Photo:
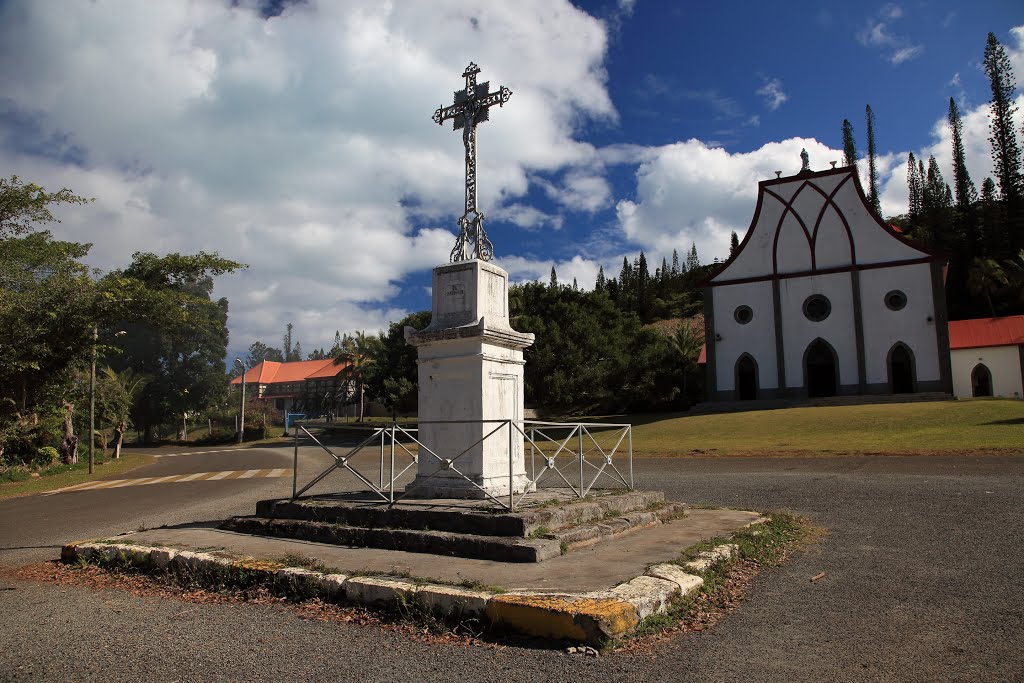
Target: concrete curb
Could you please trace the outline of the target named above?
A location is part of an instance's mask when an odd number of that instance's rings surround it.
[[[101,541],[79,541],[62,546],[61,559],[66,562],[84,562],[109,567],[129,566],[145,571],[166,572],[181,581],[243,587],[266,587],[276,593],[299,600],[318,598],[327,602],[355,604],[377,609],[402,609],[413,607],[442,618],[479,619],[528,635],[581,642],[597,646],[630,633],[643,619],[667,612],[674,600],[699,590],[704,579],[675,564],[654,564],[642,575],[607,590],[583,594],[503,593],[439,584],[425,584],[389,576],[356,576],[315,571],[247,557]],[[687,567],[701,572],[715,563],[733,558],[738,550],[734,544],[724,544],[704,553]]]

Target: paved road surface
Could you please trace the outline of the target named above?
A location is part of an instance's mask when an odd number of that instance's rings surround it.
[[[830,530],[822,543],[758,577],[745,603],[710,632],[678,638],[649,654],[577,658],[554,651],[513,647],[500,650],[415,643],[375,628],[303,621],[285,609],[250,605],[200,606],[115,593],[17,583],[0,593],[0,626],[7,644],[0,649],[0,680],[155,680],[576,681],[1018,681],[1024,679],[1024,593],[1019,589],[1024,563],[1020,529],[1024,526],[1024,457],[659,460],[637,462],[637,485],[662,488],[674,499],[756,509],[787,507],[805,514]],[[0,562],[50,555],[66,538],[247,511],[250,500],[279,493],[287,479],[205,482],[217,490],[216,501],[190,490],[204,482],[152,485],[0,502],[0,544],[44,545],[43,550],[0,550]],[[59,526],[69,508],[54,516],[47,508],[77,498],[75,523]],[[290,451],[260,453],[259,467],[282,467]],[[813,584],[808,579],[822,570],[829,576]]]

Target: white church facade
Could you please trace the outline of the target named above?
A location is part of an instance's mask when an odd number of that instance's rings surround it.
[[[909,240],[881,221],[869,206],[853,166],[810,172],[804,155],[804,169],[798,175],[761,181],[753,221],[737,250],[704,285],[708,397],[711,401],[924,392],[951,392],[952,386],[944,287],[945,255]]]

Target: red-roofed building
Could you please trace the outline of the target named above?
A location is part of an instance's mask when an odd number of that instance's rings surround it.
[[[247,371],[245,377],[248,392],[255,390],[257,399],[273,400],[275,409],[287,412],[302,412],[311,417],[329,414],[337,416],[339,407],[350,402],[353,392],[348,382],[342,378],[347,364],[336,365],[333,358],[327,359],[287,362],[263,361]],[[241,385],[241,378],[237,377],[231,381],[231,385]]]
[[[954,392],[957,397],[987,396],[1024,397],[1024,316],[1007,316],[1003,317],[953,321],[949,322],[949,332]]]

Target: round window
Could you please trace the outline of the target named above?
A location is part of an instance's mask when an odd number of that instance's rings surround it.
[[[825,296],[816,294],[807,298],[803,305],[803,313],[810,321],[817,322],[825,320],[829,315],[831,311],[831,306],[830,302]]]
[[[753,314],[752,310],[749,306],[741,305],[736,308],[734,312],[734,319],[740,324],[747,324],[752,320]]]
[[[892,290],[885,295],[884,300],[886,307],[891,310],[896,311],[903,309],[907,303],[907,297],[904,292],[897,290]]]

